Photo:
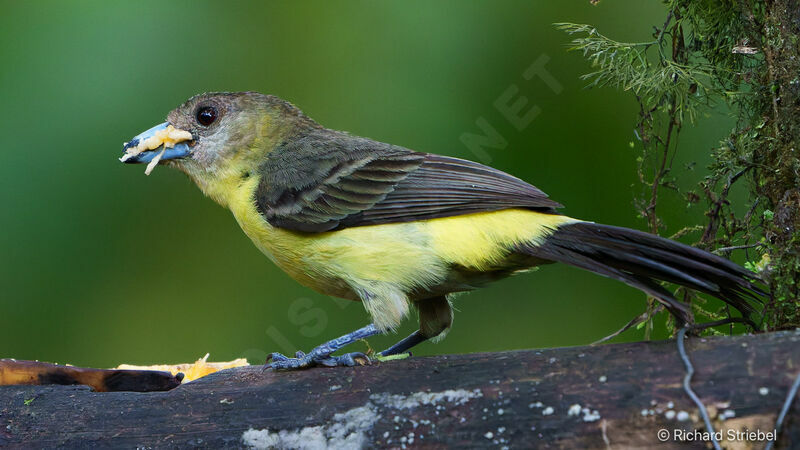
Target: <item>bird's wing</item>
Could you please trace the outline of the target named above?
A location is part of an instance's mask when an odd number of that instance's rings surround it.
[[[309,139],[275,152],[262,168],[262,178],[256,194],[256,204],[269,223],[280,228],[308,232],[322,232],[360,226],[413,221],[513,208],[527,208],[550,212],[561,206],[536,187],[506,173],[478,163],[460,159],[418,152],[365,139],[345,136],[343,145],[336,139]]]

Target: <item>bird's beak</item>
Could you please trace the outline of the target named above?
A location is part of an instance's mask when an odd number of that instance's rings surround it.
[[[119,161],[126,163],[151,163],[155,159],[155,164],[160,161],[184,158],[191,154],[191,147],[194,143],[192,134],[187,131],[175,128],[166,121],[140,134],[123,145],[124,154]]]

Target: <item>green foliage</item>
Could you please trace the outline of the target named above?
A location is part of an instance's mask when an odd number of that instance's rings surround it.
[[[558,23],[555,27],[572,35],[586,35],[574,38],[570,50],[581,51],[597,70],[580,77],[590,82],[589,87],[609,86],[632,92],[639,98],[643,104],[653,105],[667,112],[671,99],[676,99],[679,119],[683,120],[683,115],[687,114],[690,121],[695,119],[698,106],[706,106],[711,94],[715,94],[711,81],[710,68],[703,64],[683,64],[668,58],[664,52],[664,33],[659,33],[653,41],[636,43],[618,42],[603,35],[590,25],[565,23]]]
[[[673,237],[703,230],[695,245],[726,255],[741,250],[748,252],[746,267],[761,274],[769,286],[772,296],[765,309],[763,329],[777,329],[800,325],[798,289],[795,279],[800,269],[800,160],[794,150],[800,146],[800,48],[800,21],[791,0],[770,1],[664,0],[668,12],[663,26],[654,27],[653,41],[634,43],[619,42],[605,36],[589,25],[560,23],[556,27],[574,36],[570,49],[582,52],[595,70],[583,76],[590,87],[609,86],[634,93],[640,106],[640,116],[635,128],[643,154],[636,160],[643,193],[637,200],[638,215],[647,221],[651,232],[658,233],[663,226],[656,212],[660,190],[683,196],[690,206],[699,203],[702,195],[695,191],[680,192],[673,182],[672,163],[677,148],[676,139],[685,121],[693,122],[703,108],[722,102],[737,116],[737,125],[713,152],[714,162],[698,185],[707,206],[705,223],[687,226]],[[747,180],[753,202],[745,213],[735,211],[727,200],[731,187],[739,180]],[[694,294],[684,293],[684,299],[692,300],[695,313],[710,319],[723,318],[727,311],[712,311]]]

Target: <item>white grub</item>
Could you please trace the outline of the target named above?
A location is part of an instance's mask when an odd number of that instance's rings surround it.
[[[546,416],[547,415],[552,415],[554,412],[554,408],[549,406],[542,410],[541,414]]]
[[[145,175],[149,176],[153,169],[157,166],[164,154],[166,150],[166,148],[164,148],[149,162],[145,170]]]
[[[190,132],[174,128],[172,125],[168,125],[165,129],[157,131],[153,136],[141,141],[134,147],[128,148],[125,152],[120,161],[124,162],[133,157],[145,151],[154,150],[163,146],[161,152],[152,159],[145,170],[145,174],[149,175],[161,159],[166,149],[175,147],[176,143],[192,140],[192,136]]]
[[[568,411],[568,416],[576,416],[580,415],[581,411],[581,405],[577,404],[572,404],[574,405],[571,405]]]
[[[169,124],[165,129],[156,131],[154,135],[146,139],[141,141],[134,147],[128,148],[123,158],[123,161],[141,153],[145,151],[156,149],[162,145],[166,148],[173,148],[178,143],[193,139],[191,133],[187,131],[175,128]]]

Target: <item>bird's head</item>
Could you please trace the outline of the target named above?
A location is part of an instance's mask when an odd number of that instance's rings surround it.
[[[235,180],[249,177],[263,163],[269,152],[288,136],[307,126],[316,125],[292,105],[276,97],[253,92],[234,93],[208,93],[194,96],[168,114],[166,121],[140,134],[124,145],[121,162],[148,164],[147,175],[158,164],[174,167],[188,174],[204,192],[219,201],[223,201],[216,192]]]

